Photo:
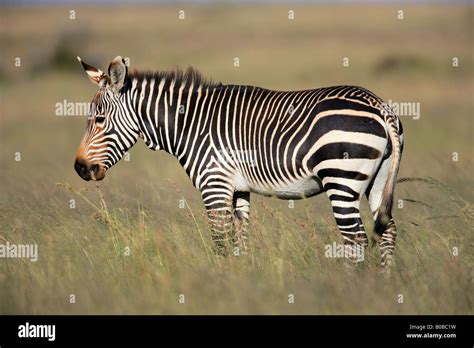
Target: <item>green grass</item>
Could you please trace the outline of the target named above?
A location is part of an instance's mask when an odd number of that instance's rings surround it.
[[[66,8],[2,8],[2,63],[0,69],[1,116],[0,121],[0,242],[39,244],[39,258],[36,263],[23,259],[0,259],[0,313],[46,314],[57,313],[198,314],[205,313],[398,314],[473,313],[473,165],[472,152],[473,73],[472,38],[472,9],[463,6],[406,7],[405,22],[395,20],[395,7],[295,7],[296,21],[287,21],[288,7],[188,7],[185,21],[177,21],[177,8],[77,8],[77,21],[68,21]],[[164,153],[153,153],[140,143],[132,149],[130,162],[121,161],[100,184],[82,181],[73,170],[74,153],[84,132],[85,118],[54,116],[55,104],[63,101],[90,101],[95,91],[78,64],[76,70],[67,59],[75,61],[75,55],[100,63],[103,70],[115,55],[130,56],[132,67],[153,68],[194,65],[205,74],[225,83],[253,84],[276,89],[300,89],[347,83],[365,86],[386,99],[421,102],[421,120],[403,119],[406,140],[400,177],[435,178],[398,184],[395,198],[404,200],[403,208],[393,209],[399,232],[394,269],[388,279],[378,272],[379,249],[369,249],[363,266],[349,271],[342,260],[324,257],[324,245],[341,241],[325,195],[297,202],[292,210],[287,202],[252,195],[249,256],[218,258],[212,252],[212,244],[199,192],[195,190],[175,159]],[[372,227],[369,209],[364,201],[363,215],[369,235]],[[22,56],[22,67],[16,69],[12,63],[15,56]],[[460,57],[460,66],[454,69],[450,64],[453,56]],[[241,68],[232,67],[234,56],[241,57]],[[350,68],[341,67],[344,56],[350,57]],[[379,70],[392,57],[392,68]],[[295,294],[295,304],[288,303],[288,294]],[[21,162],[14,161],[15,152],[21,152]],[[452,161],[453,151],[459,154],[459,162]],[[179,294],[185,295],[185,304],[179,304]],[[70,199],[75,199],[75,209],[70,208]],[[180,209],[180,199],[185,199],[186,206]],[[75,303],[70,303],[70,294],[75,294]],[[133,34],[123,28],[135,28]]]

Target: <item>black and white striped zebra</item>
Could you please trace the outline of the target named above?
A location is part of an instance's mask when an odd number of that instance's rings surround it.
[[[152,150],[164,150],[177,158],[202,196],[212,227],[212,234],[218,254],[226,254],[230,244],[241,253],[247,252],[247,233],[251,192],[286,199],[300,199],[326,192],[331,202],[335,218],[345,243],[349,248],[366,247],[369,242],[359,213],[360,200],[366,194],[375,222],[375,231],[379,238],[382,267],[390,262],[394,249],[397,232],[392,217],[393,194],[403,146],[403,130],[399,119],[381,99],[366,89],[352,86],[340,86],[299,91],[275,91],[249,86],[215,84],[204,80],[192,68],[185,72],[128,72],[128,60],[117,57],[109,65],[108,74],[85,63],[79,58],[88,76],[100,88],[93,100],[94,107],[88,120],[87,131],[77,151],[75,166],[77,173],[85,180],[102,180],[109,169],[141,138]]]

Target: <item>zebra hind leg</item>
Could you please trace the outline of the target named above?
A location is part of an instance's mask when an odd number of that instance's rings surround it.
[[[346,191],[331,190],[327,192],[332,206],[335,219],[343,238],[345,253],[345,257],[352,262],[350,264],[357,264],[365,260],[365,250],[368,245],[368,240],[360,214],[359,210],[360,202],[360,198],[357,193],[349,197]]]
[[[379,227],[377,222],[375,228],[376,233],[380,235],[379,245],[381,256],[381,265],[382,269],[389,269],[391,266],[393,261],[392,260],[395,247],[395,243],[397,235],[397,231],[396,226],[391,215],[384,218],[388,222],[385,224],[381,223]]]
[[[388,174],[388,163],[390,162],[390,158],[381,164],[382,165],[380,169],[366,193],[375,223],[374,230],[374,242],[378,242],[381,255],[380,267],[384,270],[388,270],[393,262],[393,256],[395,248],[395,243],[397,235],[397,230],[391,213],[391,209],[385,212],[380,209],[385,182]]]

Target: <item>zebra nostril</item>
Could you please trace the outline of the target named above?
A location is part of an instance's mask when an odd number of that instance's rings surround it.
[[[89,172],[88,174],[91,178],[92,180],[99,181],[103,179],[105,175],[105,171],[104,167],[100,164],[92,164],[89,168]]]
[[[76,161],[74,165],[74,167],[77,173],[80,175],[82,174],[85,167],[83,164],[78,161]]]
[[[75,170],[79,176],[85,180],[90,180],[90,176],[87,169],[87,165],[81,161],[80,160],[76,160],[74,166]]]

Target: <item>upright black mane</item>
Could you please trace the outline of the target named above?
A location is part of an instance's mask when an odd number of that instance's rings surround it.
[[[188,67],[185,71],[179,68],[169,71],[154,71],[146,70],[142,71],[138,70],[131,70],[128,76],[131,80],[136,78],[139,81],[143,81],[143,79],[149,80],[154,79],[158,82],[164,79],[166,81],[165,84],[169,85],[173,80],[176,87],[178,88],[182,85],[184,85],[184,88],[189,88],[193,84],[195,90],[200,86],[203,88],[214,88],[223,86],[221,83],[216,83],[209,79],[204,78],[199,71],[192,67]]]

